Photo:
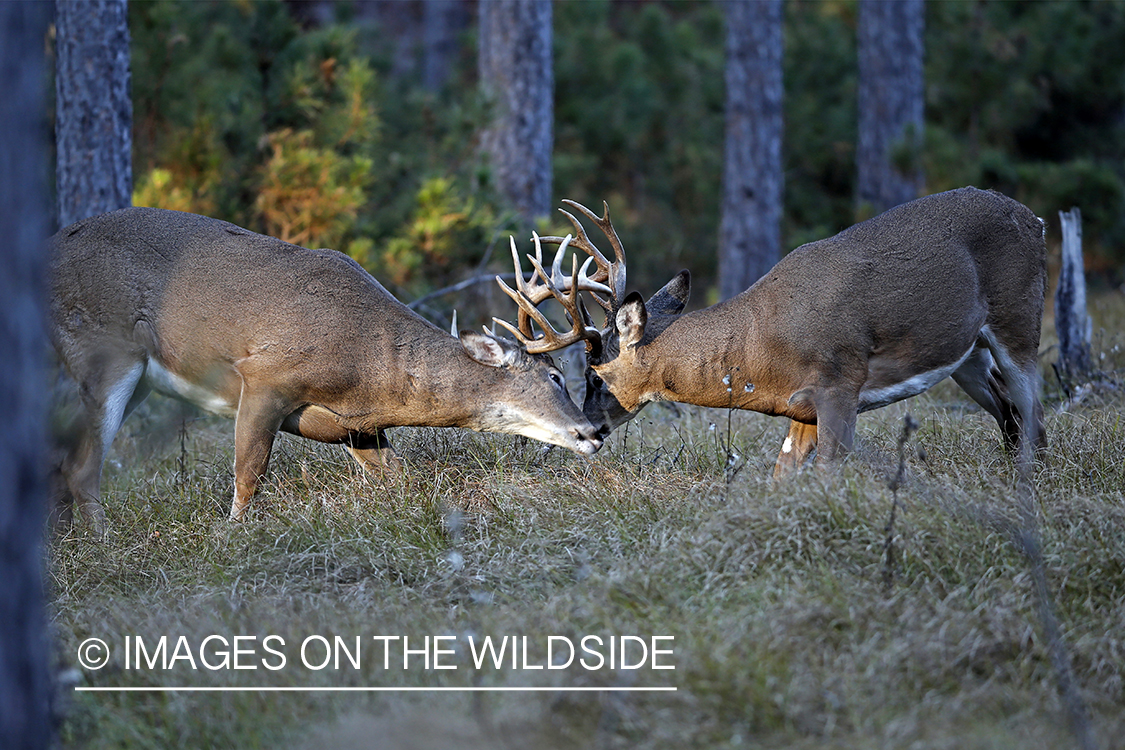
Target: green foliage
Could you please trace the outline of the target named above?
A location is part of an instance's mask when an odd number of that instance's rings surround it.
[[[254,168],[262,156],[258,147],[265,135],[266,83],[276,53],[297,38],[299,32],[281,3],[200,3],[154,2],[130,4],[130,21],[135,129],[134,140],[134,169],[140,202],[160,205],[163,192],[148,175],[154,169],[162,169],[172,177],[164,184],[180,191],[176,206],[249,224],[251,202],[247,197]]]
[[[375,76],[368,62],[355,55],[355,35],[336,28],[301,34],[282,6],[274,3],[156,4],[134,6],[134,47],[141,62],[135,88],[142,122],[151,123],[150,133],[139,128],[138,160],[147,160],[152,168],[141,168],[134,203],[193,211],[228,218],[297,244],[341,246],[354,240],[358,212],[367,201],[366,187],[374,176],[372,150],[378,135]]]
[[[487,249],[514,222],[492,193],[476,149],[486,110],[476,93],[475,31],[466,32],[447,87],[435,94],[395,71],[387,30],[354,22],[302,30],[281,2],[136,3],[130,6],[136,124],[136,202],[207,213],[306,244],[333,246],[350,253],[403,294],[423,294],[474,272],[483,260],[498,272],[509,269]],[[926,23],[926,126],[921,156],[929,193],[967,184],[998,189],[1023,201],[1051,222],[1057,210],[1077,205],[1083,209],[1087,250],[1120,265],[1125,258],[1125,106],[1125,2],[964,3],[928,3]],[[596,208],[606,199],[632,259],[631,285],[650,293],[680,267],[690,267],[695,277],[694,305],[705,301],[714,275],[722,170],[725,23],[719,3],[593,1],[556,4],[554,16],[555,127],[554,194]],[[788,248],[837,232],[857,219],[853,194],[856,129],[856,3],[852,0],[793,0],[785,3],[785,207],[782,244]],[[570,230],[557,214],[546,231]]]
[[[925,168],[928,190],[937,191],[968,184],[998,189],[1024,202],[1053,224],[1059,211],[1078,205],[1083,211],[1086,249],[1125,261],[1125,122],[1125,79],[1119,73],[1125,66],[1125,2],[1041,2],[1037,3],[934,3],[928,5],[926,45],[927,71],[927,143]]]
[[[783,62],[783,81],[785,96],[783,157],[785,172],[785,209],[783,221],[783,246],[787,249],[828,236],[851,224],[854,220],[855,144],[857,138],[855,8],[851,2],[802,2],[786,2]]]
[[[425,287],[454,281],[449,272],[460,264],[475,264],[481,260],[497,221],[489,206],[477,207],[472,197],[463,196],[453,180],[446,177],[434,177],[423,183],[416,196],[416,209],[411,219],[396,236],[387,241],[376,265],[388,280],[397,285],[419,291]]]
[[[349,253],[386,281],[416,295],[442,285],[479,262],[499,220],[486,195],[474,189],[472,137],[478,122],[471,98],[450,96],[439,106],[431,96],[380,83],[385,61],[363,50],[386,44],[355,26],[330,26],[303,32],[281,2],[228,3],[140,3],[131,5],[137,122],[135,203],[210,214],[301,245],[334,247]]]
[[[357,210],[365,201],[364,187],[368,179],[372,163],[369,158],[344,156],[334,149],[316,146],[314,131],[293,131],[286,128],[269,134],[267,138],[270,155],[258,170],[257,192],[254,207],[267,234],[304,246],[339,246],[355,222]]]
[[[555,194],[597,208],[606,199],[614,212],[615,226],[627,247],[643,252],[644,262],[629,267],[633,286],[652,290],[685,265],[706,278],[713,272],[721,181],[724,92],[723,71],[725,32],[720,6],[713,4],[648,3],[640,6],[604,1],[556,4],[554,23],[556,95]]]

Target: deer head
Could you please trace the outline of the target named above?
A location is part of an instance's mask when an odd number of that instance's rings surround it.
[[[660,329],[672,317],[682,313],[688,302],[690,291],[690,272],[683,269],[645,303],[638,294],[625,296],[626,280],[625,249],[611,222],[608,204],[603,202],[603,215],[599,217],[591,210],[573,201],[562,201],[588,218],[607,236],[614,253],[614,260],[610,262],[589,238],[578,218],[564,209],[560,209],[574,227],[576,239],[568,244],[589,255],[586,264],[594,262],[598,270],[590,277],[593,282],[606,284],[605,294],[590,293],[605,314],[605,322],[597,338],[588,339],[583,412],[603,437],[634,417],[643,405],[639,386],[632,381],[638,371],[636,346],[640,343],[651,318],[655,327]],[[542,237],[544,242],[562,245],[564,237]]]

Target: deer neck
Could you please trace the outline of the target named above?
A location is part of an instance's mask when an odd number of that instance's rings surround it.
[[[395,335],[378,339],[365,354],[351,402],[345,409],[361,429],[369,430],[383,426],[424,426],[478,428],[480,405],[495,397],[501,387],[499,370],[473,362],[456,338],[420,320],[401,328]]]
[[[759,327],[763,318],[752,299],[743,298],[737,306],[730,301],[702,310],[678,316],[657,317],[649,320],[651,333],[636,351],[639,369],[646,374],[644,400],[668,400],[710,407],[748,409],[769,414],[785,414],[789,398],[799,387],[775,360]]]

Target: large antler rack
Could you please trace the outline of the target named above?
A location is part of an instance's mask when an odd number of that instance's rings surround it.
[[[516,272],[516,289],[512,289],[497,275],[496,280],[505,293],[515,301],[519,309],[518,326],[513,326],[504,320],[493,318],[494,322],[509,330],[532,354],[556,351],[579,341],[585,341],[592,346],[600,345],[600,333],[597,328],[587,325],[587,317],[581,307],[579,292],[610,294],[610,288],[591,277],[586,273],[593,258],[588,259],[579,270],[576,255],[572,255],[572,271],[569,278],[562,273],[561,263],[572,237],[560,238],[560,245],[551,265],[551,273],[547,273],[543,266],[541,238],[533,233],[535,255],[526,255],[533,267],[532,277],[526,281],[514,240],[509,238]],[[561,333],[554,328],[537,306],[551,297],[555,298],[565,310],[573,326],[569,332]],[[542,330],[543,336],[535,336],[532,321]]]
[[[606,312],[608,317],[612,317],[624,298],[626,287],[626,266],[625,253],[622,243],[611,223],[608,204],[603,201],[603,216],[599,217],[591,210],[573,200],[562,201],[581,213],[589,219],[607,236],[614,251],[615,260],[611,263],[589,239],[580,221],[572,214],[564,209],[559,209],[570,221],[574,227],[577,238],[571,243],[588,254],[597,265],[598,271],[589,279],[606,285],[610,296],[606,299],[591,291],[591,295]],[[542,241],[554,244],[561,244],[565,238],[553,237],[542,237]]]

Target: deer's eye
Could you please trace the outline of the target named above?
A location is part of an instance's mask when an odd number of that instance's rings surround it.
[[[550,372],[549,375],[550,379],[557,385],[562,388],[565,388],[565,381],[561,374],[557,372]]]
[[[593,388],[600,389],[604,386],[604,382],[600,376],[594,372],[591,372],[589,382]]]

